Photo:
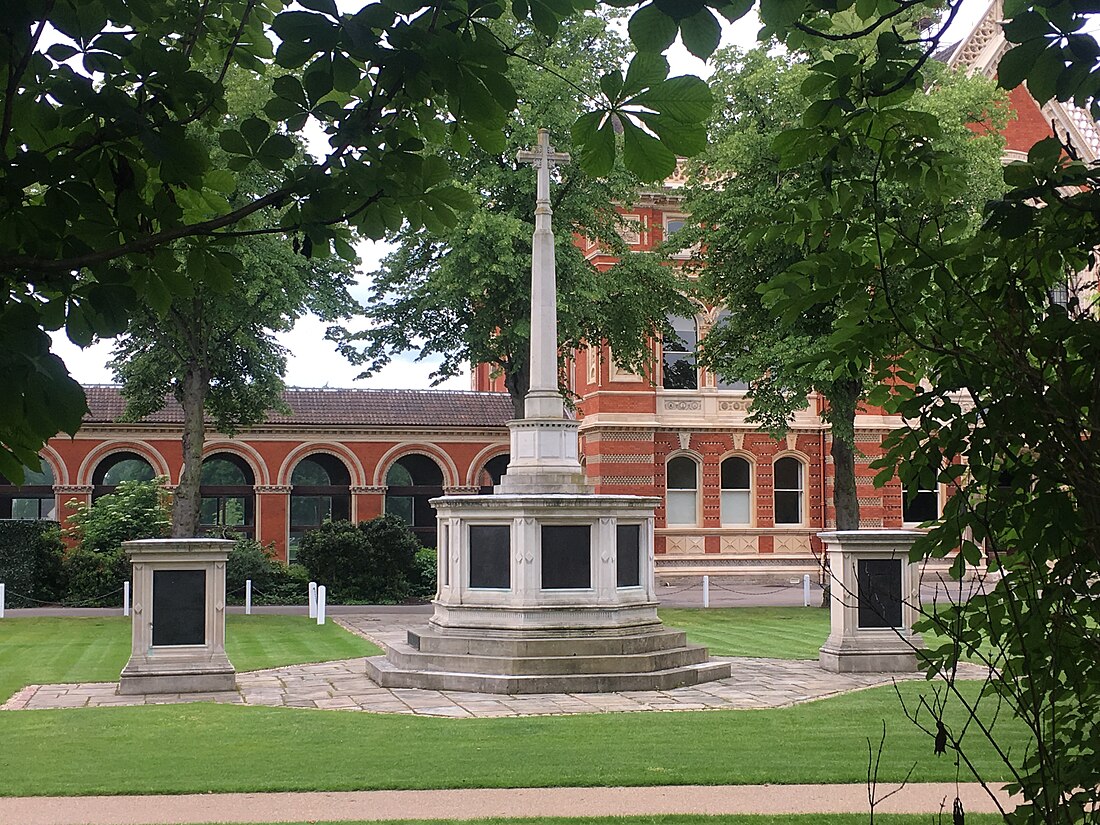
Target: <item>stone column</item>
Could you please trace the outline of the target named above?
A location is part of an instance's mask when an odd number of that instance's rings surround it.
[[[818,534],[828,550],[831,575],[831,633],[819,653],[819,662],[824,669],[836,672],[910,672],[917,669],[916,651],[924,645],[911,627],[920,615],[918,566],[909,562],[909,548],[922,534],[916,531],[892,530],[860,530],[855,531],[831,531]]]
[[[92,485],[54,485],[53,491],[55,495],[57,520],[63,529],[69,527],[69,518],[72,511],[66,506],[69,501],[76,501],[90,506],[93,489]]]
[[[235,690],[235,672],[225,652],[225,562],[235,542],[221,539],[150,539],[124,542],[123,547],[133,564],[132,654],[121,674],[119,692],[123,694],[205,692]]]

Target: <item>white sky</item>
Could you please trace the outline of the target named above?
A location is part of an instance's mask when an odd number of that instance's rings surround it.
[[[356,379],[361,369],[348,363],[324,337],[326,324],[311,315],[300,320],[292,331],[279,336],[279,341],[290,350],[286,379],[288,386],[323,387],[425,388],[430,386],[430,374],[437,364],[427,361],[417,362],[415,352],[396,359],[371,379]],[[105,366],[110,357],[112,341],[102,341],[82,350],[67,340],[63,332],[53,333],[53,351],[64,360],[72,375],[83,384],[112,383],[112,375]],[[357,246],[361,259],[359,284],[352,294],[364,299],[368,291],[367,274],[377,268],[388,247],[385,243],[366,241]],[[749,48],[755,43],[759,22],[753,11],[735,24],[723,23],[722,47],[734,44]],[[693,74],[706,78],[712,72],[707,65],[688,53],[677,40],[668,55],[673,74]],[[987,0],[965,0],[963,9],[953,28],[958,33],[947,39],[959,39],[967,33],[988,6]],[[448,380],[439,387],[448,389],[470,389],[470,376],[466,374]]]

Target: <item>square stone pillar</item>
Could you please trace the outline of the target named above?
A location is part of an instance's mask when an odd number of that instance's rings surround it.
[[[121,674],[119,692],[123,694],[205,692],[236,690],[235,671],[225,652],[225,567],[228,554],[235,542],[218,539],[150,539],[124,542],[123,547],[133,564],[132,654]]]
[[[924,646],[920,637],[911,630],[919,615],[919,575],[917,565],[909,562],[909,550],[921,532],[901,530],[825,531],[819,534],[829,554],[831,582],[831,633],[819,653],[820,666],[833,672],[911,672],[917,670],[916,650]]]

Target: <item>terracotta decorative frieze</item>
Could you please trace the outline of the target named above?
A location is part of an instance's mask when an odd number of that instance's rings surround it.
[[[481,489],[479,486],[445,486],[443,489],[445,495],[476,495],[480,493]]]
[[[53,488],[55,494],[62,495],[90,495],[93,491],[93,485],[55,485]]]
[[[372,494],[377,494],[381,495],[385,494],[387,490],[387,486],[371,486],[358,485],[349,487],[349,493],[353,495]]]
[[[701,411],[702,407],[702,402],[697,399],[669,399],[665,398],[663,404],[663,409],[667,411],[681,411],[685,412],[694,411]]]
[[[289,494],[293,488],[289,485],[256,485],[254,488],[255,493],[260,494]]]

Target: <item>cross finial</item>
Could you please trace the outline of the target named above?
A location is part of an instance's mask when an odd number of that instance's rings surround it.
[[[530,150],[522,150],[517,153],[517,161],[530,163],[537,168],[537,200],[549,203],[549,172],[551,164],[564,165],[570,161],[570,154],[555,152],[549,141],[549,130],[541,127],[538,131],[537,146]]]

